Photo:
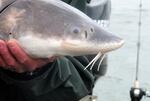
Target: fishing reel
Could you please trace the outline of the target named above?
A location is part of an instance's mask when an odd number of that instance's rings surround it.
[[[139,87],[139,85],[138,81],[135,81],[135,83],[134,87],[132,87],[130,91],[130,95],[131,101],[141,101],[143,97],[149,97],[150,99],[150,92]]]

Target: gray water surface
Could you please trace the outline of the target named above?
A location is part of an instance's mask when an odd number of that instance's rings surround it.
[[[97,101],[130,101],[129,91],[131,86],[133,85],[133,82],[135,78],[136,59],[137,45],[138,26],[139,6],[139,0],[112,0],[112,13],[110,22],[110,26],[109,30],[115,34],[120,36],[121,37],[125,40],[125,45],[120,49],[116,51],[109,53],[108,58],[108,70],[106,75],[98,80],[95,87],[94,92],[95,95],[98,95],[99,100]],[[139,78],[141,87],[142,87],[146,88],[150,90],[150,38],[150,0],[143,0],[142,19],[142,29],[141,42],[140,63],[139,68],[140,66],[140,71]],[[146,98],[145,98],[141,101],[150,101],[150,99]]]

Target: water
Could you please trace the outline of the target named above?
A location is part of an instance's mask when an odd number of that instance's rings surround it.
[[[137,43],[138,24],[138,20],[139,12],[138,13],[139,7],[139,0],[112,0],[112,13],[110,22],[110,26],[109,30],[115,34],[121,36],[124,40],[125,38],[125,45],[120,49],[116,51],[109,53],[108,62],[108,70],[106,75],[98,80],[95,87],[94,92],[95,95],[98,95],[99,99],[98,101],[130,101],[129,92],[130,88],[133,84],[133,82],[135,78],[136,58],[137,47],[136,43]],[[146,88],[150,90],[150,45],[149,47],[150,41],[150,28],[149,30],[150,24],[150,0],[143,0],[142,19],[142,35],[141,44],[142,42],[140,57],[140,62],[139,67],[140,65],[140,71],[139,78],[141,87],[142,87]],[[150,101],[150,99],[146,98],[145,98],[141,101]]]

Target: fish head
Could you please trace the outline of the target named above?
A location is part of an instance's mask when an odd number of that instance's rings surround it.
[[[68,24],[68,28],[67,26],[64,32],[64,41],[62,41],[62,45],[63,49],[69,53],[73,54],[74,55],[81,55],[92,54],[96,54],[100,52],[102,53],[106,53],[117,49],[121,47],[124,43],[124,40],[117,36],[107,31],[102,28],[95,22],[91,20],[85,20],[81,19],[77,21],[73,21],[75,22],[71,24]]]

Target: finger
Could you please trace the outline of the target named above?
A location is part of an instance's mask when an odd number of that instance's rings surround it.
[[[47,61],[52,62],[53,62],[59,57],[55,56],[51,56],[53,57],[49,57]]]
[[[15,60],[8,50],[8,49],[5,42],[1,40],[0,41],[0,54],[5,63],[10,66],[15,66],[15,62],[17,62]]]
[[[24,68],[20,68],[22,67],[18,64],[15,64],[15,66],[6,65],[6,64],[2,58],[0,56],[0,67],[1,67],[5,69],[7,69],[11,71],[15,71],[19,73],[21,73],[25,71]]]
[[[25,53],[23,49],[19,47],[19,45],[16,40],[13,40],[13,39],[9,41],[8,40],[7,44],[11,52],[15,57],[17,61],[26,67],[26,69],[30,70],[28,71],[33,71],[37,66],[37,64],[35,60],[31,58]]]
[[[6,65],[4,61],[1,57],[0,55],[0,66],[4,68],[6,68]]]
[[[16,63],[15,66],[9,66],[9,70],[14,71],[18,73],[22,73],[26,71],[27,71],[24,67],[24,66],[18,63]]]
[[[40,67],[46,64],[46,63],[54,61],[55,58],[54,57],[49,59],[34,59],[30,57],[25,53],[23,49],[19,47],[19,45],[16,40],[15,40],[11,39],[13,40],[8,41],[7,46],[8,44],[9,49],[16,59],[17,61],[23,65],[24,65],[25,68],[23,68],[29,71],[31,71],[35,70],[35,69]]]
[[[1,40],[0,41],[0,55],[1,55],[0,59],[0,63],[3,67],[5,69],[14,70],[20,72],[22,71],[21,65],[18,64],[20,63],[17,63],[13,56],[12,56],[8,50],[8,49],[5,42]]]
[[[18,73],[23,73],[27,71],[21,64],[18,64],[18,69],[17,67],[14,71]]]
[[[7,45],[14,57],[21,63],[22,63],[27,60],[27,56],[24,51],[24,50],[19,47],[19,45],[16,40],[12,39],[11,41],[10,39],[7,43]]]

